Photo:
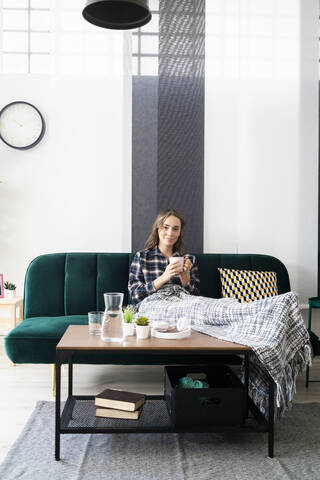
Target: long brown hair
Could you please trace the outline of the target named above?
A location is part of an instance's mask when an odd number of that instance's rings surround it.
[[[158,231],[163,225],[165,221],[168,217],[173,216],[179,219],[181,223],[181,228],[180,235],[177,241],[174,246],[174,247],[178,252],[181,257],[184,253],[184,244],[183,229],[185,224],[184,220],[180,214],[174,209],[171,208],[166,210],[159,212],[155,221],[153,225],[152,230],[145,244],[145,250],[149,250],[153,249],[157,246],[159,242],[159,238]]]

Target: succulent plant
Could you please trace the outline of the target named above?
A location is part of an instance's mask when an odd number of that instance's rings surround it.
[[[136,325],[141,326],[147,326],[149,325],[149,321],[147,317],[141,316],[136,320]]]
[[[4,283],[4,288],[7,290],[16,290],[16,285],[7,281],[7,282]]]
[[[123,308],[124,316],[124,322],[127,323],[133,323],[134,316],[136,312],[135,307],[132,305],[128,305],[128,306]]]

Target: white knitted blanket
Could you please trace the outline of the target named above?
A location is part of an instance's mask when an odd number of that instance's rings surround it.
[[[180,318],[185,317],[191,319],[193,329],[221,339],[250,346],[255,354],[250,356],[249,395],[262,413],[267,416],[268,408],[268,378],[266,370],[273,379],[276,385],[275,393],[276,397],[276,417],[280,416],[292,405],[292,401],[296,388],[296,378],[298,374],[307,364],[311,365],[311,349],[308,332],[305,327],[300,311],[296,294],[292,292],[247,303],[243,303],[230,299],[216,299],[190,295],[181,287],[174,285],[167,285],[155,293],[144,299],[139,306],[139,314],[145,315],[151,320],[165,320],[171,323],[176,323]]]

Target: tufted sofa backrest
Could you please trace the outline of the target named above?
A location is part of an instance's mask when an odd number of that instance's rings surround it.
[[[92,310],[104,310],[103,292],[125,292],[124,306],[128,303],[128,295],[127,288],[130,265],[134,254],[128,253],[53,253],[39,256],[32,261],[28,267],[25,279],[24,298],[24,318],[44,316],[83,315]],[[196,254],[200,275],[201,295],[216,298],[221,297],[221,286],[218,267],[265,271],[275,271],[277,275],[279,293],[290,291],[290,284],[287,270],[281,261],[272,256],[252,254]]]

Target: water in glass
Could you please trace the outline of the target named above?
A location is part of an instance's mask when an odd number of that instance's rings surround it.
[[[124,294],[122,293],[105,293],[104,296],[105,306],[105,310],[102,324],[101,337],[103,341],[122,342],[124,338],[123,327],[123,319],[122,306]]]

